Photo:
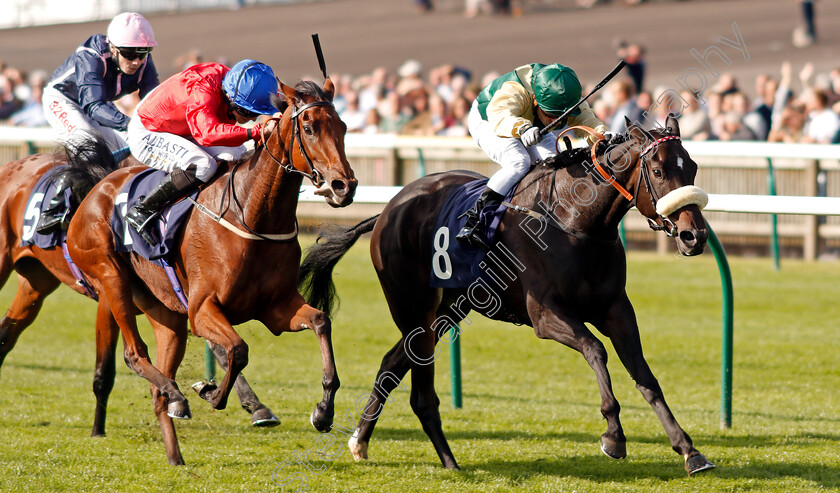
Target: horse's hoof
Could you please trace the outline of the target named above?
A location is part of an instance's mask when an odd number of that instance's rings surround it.
[[[330,431],[333,423],[334,413],[330,412],[328,413],[321,410],[321,406],[319,404],[313,411],[310,416],[310,423],[319,431],[325,433]]]
[[[626,442],[617,442],[605,436],[601,436],[601,450],[604,454],[613,459],[622,459],[626,457]]]
[[[360,461],[368,459],[368,443],[366,442],[359,441],[357,437],[358,428],[348,442],[348,446],[355,461]]]
[[[690,477],[693,474],[713,469],[717,466],[710,462],[706,457],[699,453],[697,454],[686,458],[685,463],[685,469]]]
[[[272,413],[270,409],[263,407],[254,412],[251,416],[252,425],[256,427],[273,427],[279,425],[281,422],[279,418]]]
[[[184,401],[169,402],[167,410],[167,414],[170,418],[177,419],[191,419],[192,415],[189,406],[188,401],[184,400]]]
[[[195,383],[190,387],[203,399],[211,402],[212,393],[218,388],[215,381],[207,382],[200,381]]]

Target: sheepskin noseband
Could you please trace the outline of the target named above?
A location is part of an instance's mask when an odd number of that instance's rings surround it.
[[[708,194],[702,189],[696,186],[690,185],[681,187],[671,191],[657,201],[656,208],[656,212],[662,216],[667,217],[680,209],[689,205],[697,205],[701,210],[708,204]]]

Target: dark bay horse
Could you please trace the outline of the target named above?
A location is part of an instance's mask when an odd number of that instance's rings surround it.
[[[80,198],[85,196],[95,183],[117,168],[141,164],[130,157],[121,163],[115,163],[104,141],[94,139],[65,147],[64,152],[53,154],[36,154],[0,167],[0,285],[5,284],[13,270],[17,273],[18,287],[10,307],[0,322],[0,367],[20,335],[36,318],[46,297],[62,283],[83,295],[91,297],[72,272],[61,247],[44,248],[28,245],[22,247],[22,240],[31,238],[38,218],[38,210],[27,211],[27,202],[38,180],[57,166],[66,165],[63,170],[73,175],[73,193]],[[92,436],[104,436],[107,403],[115,379],[115,352],[118,339],[118,327],[105,300],[98,305],[96,322],[97,326],[96,370],[94,374],[93,390],[97,401]],[[261,403],[244,378],[240,377],[235,386],[243,408],[251,414],[252,423],[258,426],[270,426],[280,423],[271,410]],[[85,169],[86,173],[76,173],[77,169]]]
[[[661,421],[676,452],[683,456],[689,474],[715,467],[693,445],[668,408],[659,385],[644,358],[635,314],[626,292],[626,255],[618,234],[619,222],[634,204],[655,229],[663,229],[675,237],[679,251],[689,257],[703,252],[708,233],[701,211],[707,195],[693,184],[698,167],[681,145],[676,118],[668,118],[667,128],[647,132],[635,127],[607,150],[607,166],[584,161],[557,169],[571,149],[533,168],[520,184],[496,234],[498,242],[485,258],[485,276],[464,289],[430,288],[431,273],[446,263],[447,243],[434,228],[436,216],[448,194],[462,184],[482,177],[472,172],[455,171],[429,175],[408,185],[389,202],[381,214],[350,228],[324,233],[306,256],[299,281],[311,304],[327,310],[333,300],[332,267],[361,234],[371,231],[371,256],[394,321],[403,336],[383,358],[370,398],[349,445],[356,460],[366,459],[369,441],[387,397],[411,368],[411,404],[445,468],[459,468],[441,428],[438,397],[434,387],[434,354],[442,334],[474,310],[490,318],[528,324],[539,338],[555,340],[580,352],[596,374],[608,430],[601,437],[601,451],[615,459],[626,457],[626,440],[619,418],[619,405],[612,391],[605,348],[584,323],[590,323],[611,340],[621,361]]]
[[[310,417],[317,430],[329,431],[334,416],[334,397],[339,385],[332,348],[330,319],[322,312],[308,305],[295,287],[301,254],[297,236],[296,208],[300,186],[305,175],[319,187],[317,193],[335,208],[351,204],[357,183],[344,151],[345,126],[332,104],[334,85],[328,78],[323,87],[306,80],[293,87],[278,83],[286,101],[283,115],[264,125],[265,145],[248,161],[226,168],[201,190],[197,201],[202,210],[193,207],[167,262],[173,267],[189,302],[186,310],[174,293],[163,269],[132,253],[116,252],[116,240],[109,221],[118,195],[129,179],[145,168],[137,167],[115,171],[94,187],[79,207],[68,231],[68,250],[102,299],[106,301],[124,339],[127,366],[151,382],[155,396],[155,411],[161,425],[168,459],[171,464],[184,464],[170,417],[189,418],[188,402],[173,379],[185,351],[187,318],[194,334],[224,348],[227,372],[219,384],[205,383],[193,388],[216,409],[224,409],[235,379],[248,362],[248,347],[232,326],[258,319],[274,334],[312,329],[318,337],[323,365],[323,396]],[[145,343],[140,338],[132,311],[135,304],[157,325],[169,329],[164,341],[159,342],[156,363],[151,364]]]

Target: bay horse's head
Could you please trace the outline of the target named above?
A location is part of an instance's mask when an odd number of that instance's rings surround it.
[[[345,154],[344,139],[347,129],[346,125],[340,118],[332,102],[335,88],[331,80],[327,78],[323,88],[310,81],[301,81],[293,87],[285,85],[278,78],[278,85],[287,103],[280,125],[280,137],[277,141],[269,139],[266,146],[273,156],[286,154],[286,161],[284,165],[286,171],[295,171],[309,178],[318,189],[315,193],[325,197],[326,202],[333,207],[344,207],[352,203],[358,181],[355,177]]]
[[[697,255],[703,252],[708,236],[708,230],[701,211],[708,201],[708,195],[701,189],[693,185],[698,167],[681,144],[678,122],[674,115],[669,115],[664,129],[660,128],[647,132],[634,125],[628,124],[633,152],[639,152],[638,179],[634,196],[636,208],[647,218],[652,229],[664,231],[675,238],[678,250],[682,255],[689,256]]]

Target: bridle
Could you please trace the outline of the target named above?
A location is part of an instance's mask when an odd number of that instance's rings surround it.
[[[266,145],[265,151],[282,169],[288,173],[295,173],[300,174],[308,178],[316,187],[320,187],[323,183],[323,179],[320,173],[314,166],[304,146],[300,133],[300,129],[299,116],[305,111],[314,107],[323,106],[334,107],[333,103],[328,101],[316,101],[304,105],[294,110],[291,115],[292,123],[292,136],[287,153],[287,160],[286,164],[269,152]],[[304,158],[310,172],[301,171],[294,167],[293,162],[293,154],[295,142],[297,142],[301,153]],[[266,142],[265,129],[264,125],[261,130],[263,133],[263,142]],[[273,120],[280,121],[281,117],[273,117],[268,120]]]
[[[636,188],[636,196],[638,196],[638,191],[641,183],[644,182],[646,190],[653,206],[654,210],[662,223],[661,225],[652,219],[647,218],[648,224],[651,229],[655,231],[664,231],[668,237],[673,237],[677,235],[677,226],[667,217],[658,212],[657,204],[661,199],[652,185],[649,168],[646,164],[648,155],[661,143],[673,140],[680,141],[680,136],[668,135],[658,139],[651,143],[643,149],[639,156],[640,161],[640,170],[641,178],[637,181]]]
[[[667,216],[662,214],[657,206],[659,202],[670,194],[686,187],[681,187],[671,191],[664,196],[659,197],[652,184],[649,167],[647,163],[648,156],[659,145],[665,142],[675,140],[680,142],[680,137],[676,135],[667,135],[660,138],[647,145],[639,154],[640,177],[636,183],[633,195],[617,181],[615,174],[611,168],[603,166],[598,160],[596,152],[599,143],[605,139],[604,135],[587,126],[575,126],[565,129],[558,137],[555,147],[559,146],[560,138],[566,133],[575,129],[583,130],[597,139],[592,145],[590,154],[593,165],[603,179],[612,186],[633,205],[636,205],[641,185],[643,182],[654,210],[661,224],[650,218],[646,218],[649,226],[653,231],[664,231],[668,237],[673,237],[677,235],[677,227]],[[558,147],[556,152],[560,152]]]

